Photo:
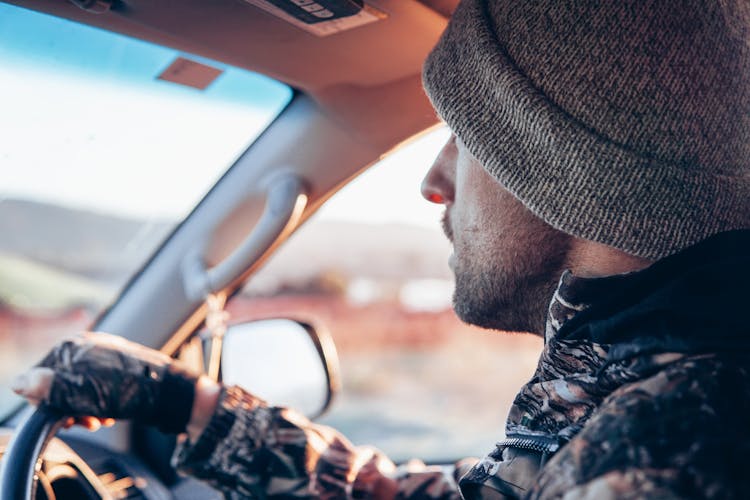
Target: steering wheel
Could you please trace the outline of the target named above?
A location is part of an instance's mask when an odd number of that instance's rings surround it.
[[[41,454],[48,442],[55,434],[62,423],[63,415],[46,407],[39,407],[19,424],[3,455],[0,470],[0,500],[33,500],[35,496],[36,483],[35,478]]]

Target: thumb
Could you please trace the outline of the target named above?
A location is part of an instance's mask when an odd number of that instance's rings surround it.
[[[35,367],[16,377],[13,381],[11,385],[12,390],[35,404],[48,399],[54,376],[54,372],[51,368]]]

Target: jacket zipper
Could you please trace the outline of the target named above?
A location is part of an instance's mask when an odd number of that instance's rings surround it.
[[[555,440],[538,436],[525,436],[520,435],[516,436],[512,436],[502,440],[496,444],[499,447],[510,447],[534,451],[546,455],[555,453],[560,447],[559,443]]]

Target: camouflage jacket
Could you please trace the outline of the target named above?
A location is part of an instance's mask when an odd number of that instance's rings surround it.
[[[453,499],[570,498],[750,498],[750,477],[744,464],[750,454],[750,323],[747,319],[747,285],[750,281],[750,230],[721,234],[637,273],[589,280],[564,273],[550,306],[544,346],[536,372],[516,397],[506,424],[506,436],[488,456],[473,465],[466,462],[442,469],[415,463],[397,467],[374,448],[355,447],[334,430],[311,423],[291,410],[270,407],[237,387],[225,388],[213,419],[197,443],[183,442],[174,457],[181,470],[207,480],[229,497]]]

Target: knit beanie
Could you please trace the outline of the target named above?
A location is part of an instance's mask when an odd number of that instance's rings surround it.
[[[445,33],[426,61],[423,72],[424,86],[438,113],[493,177],[547,223],[568,234],[606,244],[637,256],[659,259],[723,230],[750,228],[750,2],[746,0],[636,0],[630,1],[464,0],[455,12]]]

